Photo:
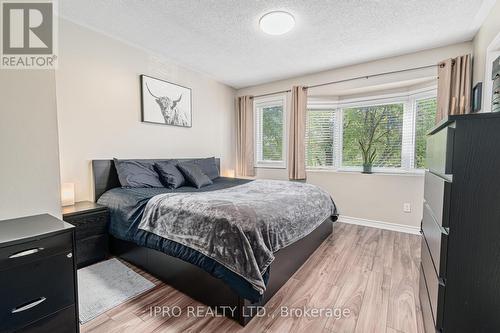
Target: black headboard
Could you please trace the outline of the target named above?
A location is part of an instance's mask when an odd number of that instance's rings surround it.
[[[117,187],[121,187],[113,160],[92,160],[92,170],[94,186],[94,201],[97,201],[103,193],[110,189]],[[216,163],[220,174],[220,158],[216,158]],[[186,161],[193,160],[193,158],[184,158],[180,159],[174,159],[180,161]],[[162,160],[170,160],[168,159],[148,159],[157,161]]]

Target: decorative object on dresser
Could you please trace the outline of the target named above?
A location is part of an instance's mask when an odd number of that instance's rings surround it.
[[[482,104],[482,82],[478,82],[473,88],[472,95],[472,105],[471,112],[478,112],[481,110]]]
[[[192,127],[192,96],[190,88],[185,87],[155,78],[150,77],[145,75],[141,75],[141,91],[142,121],[145,122],[163,124],[184,127]]]
[[[498,272],[498,259],[500,255],[500,244],[497,239],[500,232],[500,211],[497,207],[500,200],[500,179],[497,174],[500,163],[500,113],[481,113],[477,114],[450,116],[437,125],[428,135],[427,144],[427,170],[425,174],[424,203],[422,226],[420,289],[420,299],[426,332],[500,332],[500,317],[497,313],[500,309],[500,276]]]
[[[75,226],[76,228],[76,253],[77,267],[80,268],[94,263],[104,259],[108,256],[108,241],[107,226],[109,217],[108,208],[89,201],[82,201],[70,206],[63,207],[63,220]]]
[[[492,101],[492,112],[499,112],[500,110],[500,57],[499,57],[494,61],[493,65],[492,78],[493,82]]]
[[[76,268],[74,254],[74,227],[50,215],[45,214],[21,218],[0,221],[0,282],[2,293],[0,304],[0,332],[79,332],[78,317],[78,306]]]

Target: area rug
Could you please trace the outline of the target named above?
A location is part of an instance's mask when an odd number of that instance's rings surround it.
[[[93,319],[111,309],[144,292],[153,288],[155,285],[122,263],[117,259],[113,258],[78,270],[79,321],[83,324]]]

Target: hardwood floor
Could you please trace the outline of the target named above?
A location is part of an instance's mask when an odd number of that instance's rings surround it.
[[[420,236],[340,223],[336,223],[333,235],[322,244],[308,260],[267,304],[265,316],[255,318],[244,328],[229,318],[210,316],[199,318],[188,314],[186,309],[199,306],[206,309],[202,304],[195,301],[144,272],[134,269],[157,285],[154,289],[109,311],[81,327],[82,332],[217,332],[326,332],[397,333],[424,332],[418,295],[420,254]],[[335,311],[345,311],[345,316],[329,313],[318,317],[304,316],[283,316],[283,309],[301,309],[341,309]],[[182,311],[181,316],[152,316],[150,308],[155,306],[174,308]]]

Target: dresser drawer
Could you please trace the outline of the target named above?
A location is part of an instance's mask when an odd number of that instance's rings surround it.
[[[428,291],[426,283],[422,266],[420,266],[419,292],[419,295],[421,307],[421,312],[423,317],[424,327],[426,333],[435,333],[436,329],[435,328],[435,323],[430,303]]]
[[[427,168],[434,173],[442,175],[452,174],[452,160],[453,152],[454,132],[454,128],[448,126],[434,134],[430,135],[427,139],[426,160]]]
[[[45,333],[49,332],[54,333],[72,333],[78,331],[77,323],[75,319],[76,317],[76,313],[75,304],[69,307],[59,311],[54,314],[37,321],[22,329],[22,333]]]
[[[449,227],[450,199],[451,201],[451,189],[452,183],[428,171],[425,172],[424,187],[424,198],[429,207],[432,214],[439,225],[446,228]]]
[[[421,262],[429,296],[430,303],[432,311],[433,317],[436,323],[436,327],[440,326],[439,324],[442,316],[440,314],[442,311],[442,305],[439,303],[442,303],[444,294],[444,287],[438,278],[432,262],[431,256],[426,242],[425,237],[422,237],[421,250]]]
[[[39,239],[21,244],[9,246],[4,248],[0,248],[0,271],[10,268],[14,266],[28,263],[49,256],[59,253],[68,252],[72,252],[72,232],[66,232],[61,234]]]
[[[439,226],[432,215],[429,207],[424,200],[423,218],[422,223],[422,230],[428,245],[434,267],[439,277],[446,278],[446,265],[447,247],[448,235],[445,229]]]
[[[75,235],[77,240],[86,238],[92,236],[105,234],[107,230],[108,212],[96,212],[67,217],[64,218],[65,221],[75,226],[76,227],[76,231]]]
[[[4,271],[0,275],[0,284],[2,288],[2,299],[0,303],[0,332],[11,331],[29,324],[35,321],[52,314],[56,311],[63,309],[75,303],[75,294],[73,262],[73,256],[68,256],[69,252],[52,256]]]

